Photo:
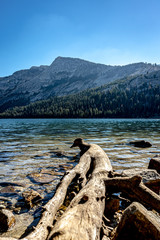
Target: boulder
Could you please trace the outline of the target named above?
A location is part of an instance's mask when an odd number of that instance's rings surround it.
[[[135,239],[142,240],[156,240],[160,239],[160,220],[153,212],[149,211],[144,207],[140,204],[136,202],[133,202],[124,212],[122,216],[121,220],[116,230],[116,232],[113,238],[113,240],[122,240],[126,239],[135,240]]]
[[[152,144],[143,140],[139,141],[131,141],[129,144],[134,146],[135,147],[143,148],[147,148],[152,146]]]
[[[7,231],[9,229],[14,226],[14,225],[16,221],[14,216],[12,212],[6,209],[2,208],[1,210],[0,208],[0,231],[3,232]]]

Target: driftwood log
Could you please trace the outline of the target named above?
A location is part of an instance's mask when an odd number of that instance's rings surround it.
[[[113,192],[123,192],[127,197],[155,210],[160,213],[160,197],[141,182],[141,176],[126,177],[116,176],[120,174],[114,173],[109,159],[104,151],[96,144],[85,144],[82,139],[76,139],[72,147],[78,146],[81,150],[79,163],[70,171],[66,172],[57,188],[54,196],[45,206],[39,223],[31,233],[22,239],[27,240],[68,240],[99,240],[103,238],[103,233],[102,229],[106,195]],[[68,207],[61,216],[57,217],[57,213],[67,197],[69,185],[74,182],[79,185],[79,191],[72,193],[72,199],[70,202]],[[14,240],[14,238],[0,238],[0,240]]]
[[[160,156],[156,155],[158,156],[156,156],[150,160],[148,168],[151,169],[156,169],[156,170],[160,175]]]
[[[120,222],[118,226],[114,235],[114,238],[111,240],[122,240],[126,239],[135,240],[135,239],[142,240],[159,240],[160,238],[160,219],[156,217],[154,213],[150,211],[147,211],[147,210],[144,206],[139,203],[135,202],[134,202],[128,206],[125,210],[123,214]]]

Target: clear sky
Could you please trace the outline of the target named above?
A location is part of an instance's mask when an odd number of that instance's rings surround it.
[[[7,76],[18,70],[29,68],[32,66],[46,65],[50,65],[56,57],[60,56],[69,57],[76,57],[95,62],[113,65],[121,65],[138,62],[147,62],[160,64],[160,0],[0,0],[0,76]]]

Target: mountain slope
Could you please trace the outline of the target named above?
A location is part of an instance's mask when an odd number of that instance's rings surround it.
[[[160,117],[160,71],[140,76],[126,78],[116,81],[94,89],[84,91],[76,94],[60,97],[56,97],[41,101],[36,102],[24,107],[16,107],[12,110],[8,110],[2,114],[0,114],[0,117],[16,117],[29,118],[27,117],[36,118],[45,118],[43,117],[52,118],[88,118],[103,117],[112,118],[116,117],[123,118],[145,118]]]
[[[124,66],[109,66],[101,64],[92,63],[84,60],[73,58],[69,58],[57,57],[50,66],[33,67],[29,69],[16,72],[12,75],[4,78],[0,78],[0,112],[2,112],[8,108],[16,106],[25,105],[35,101],[40,100],[47,99],[53,96],[62,96],[67,95],[73,93],[77,93],[86,89],[89,89],[94,87],[98,87],[118,79],[124,78],[130,76],[135,76],[141,74],[145,74],[150,73],[157,70],[160,70],[160,66],[156,65],[141,63],[132,64]]]

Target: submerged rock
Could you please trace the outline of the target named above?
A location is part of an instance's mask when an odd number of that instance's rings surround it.
[[[0,209],[0,231],[3,232],[7,231],[9,229],[14,226],[14,225],[16,221],[14,216],[12,212],[6,209]]]
[[[33,207],[33,205],[40,201],[42,198],[39,193],[31,189],[31,190],[24,191],[22,194],[23,197],[25,201],[28,206]]]
[[[60,164],[59,167],[60,171],[64,172],[72,169],[73,167],[73,165],[69,164]]]
[[[21,239],[25,235],[31,231],[33,226],[36,226],[34,222],[34,218],[33,214],[23,213],[21,214],[15,214],[15,219],[16,221],[14,226],[9,229],[9,231],[1,233],[0,238],[1,239],[6,240],[17,239]]]
[[[66,153],[64,151],[56,150],[58,151],[53,151],[49,152],[52,154],[52,157],[62,157],[60,158],[65,157],[66,157]]]
[[[129,144],[134,146],[135,147],[143,148],[147,148],[152,146],[152,144],[143,140],[139,141],[134,141],[129,143]]]
[[[25,184],[23,184],[19,182],[0,182],[0,186],[2,187],[13,186],[21,187],[25,187]]]
[[[0,193],[15,193],[15,188],[12,186],[7,186],[3,188],[0,190]]]
[[[28,178],[34,183],[41,184],[45,184],[50,183],[55,180],[55,176],[53,174],[45,173],[33,173],[29,175],[28,174]]]

